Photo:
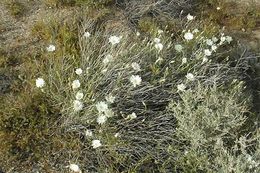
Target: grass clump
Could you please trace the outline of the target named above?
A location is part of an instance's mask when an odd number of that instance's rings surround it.
[[[220,153],[226,151],[228,159],[238,158],[237,154],[234,149],[236,142],[243,139],[242,128],[247,117],[248,108],[246,100],[242,101],[242,95],[237,94],[243,92],[243,85],[241,73],[248,67],[244,65],[244,60],[232,59],[231,63],[227,56],[232,43],[235,44],[232,38],[221,33],[193,28],[190,21],[184,24],[183,32],[172,41],[171,33],[159,31],[148,37],[144,35],[119,31],[112,32],[94,29],[94,22],[90,20],[85,20],[79,33],[79,56],[67,56],[48,58],[49,64],[41,75],[46,83],[43,87],[45,95],[51,98],[60,111],[62,119],[62,126],[70,133],[82,134],[81,149],[75,152],[73,160],[64,160],[66,163],[70,161],[79,165],[83,171],[114,172],[163,172],[180,171],[187,172],[191,171],[196,172],[200,171],[209,172],[221,169],[226,170],[227,162],[222,162],[224,155]],[[246,154],[255,155],[255,149],[245,147]],[[256,168],[235,167],[231,169],[240,170],[255,170]],[[250,141],[258,141],[258,136],[244,139]],[[217,143],[222,148],[217,150]]]
[[[13,16],[18,17],[22,15],[25,11],[25,7],[23,3],[22,3],[17,0],[9,0],[11,1],[7,1],[6,4],[6,5],[10,12]]]

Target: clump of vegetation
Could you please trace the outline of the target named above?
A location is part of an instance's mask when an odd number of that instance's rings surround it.
[[[87,6],[93,8],[104,8],[106,6],[110,5],[116,1],[114,0],[75,0],[75,1],[77,5],[82,5]]]
[[[74,6],[76,1],[74,0],[44,0],[45,5],[47,5],[49,7],[57,7],[70,6]]]
[[[206,3],[202,3],[200,7],[199,8],[201,12],[202,18],[207,20],[205,21],[209,22],[208,21],[216,23],[217,25],[224,26],[231,31],[232,30],[251,30],[257,26],[257,21],[260,15],[260,12],[257,6],[252,2],[252,4],[246,5],[241,4],[237,3],[234,1],[221,1],[211,0],[213,1],[209,1]]]
[[[219,33],[214,30],[206,32],[200,28],[192,28],[193,16],[189,15],[183,31],[173,44],[171,34],[160,30],[148,37],[142,34],[117,32],[112,34],[101,30],[93,30],[94,22],[90,20],[83,21],[83,28],[79,33],[80,56],[68,56],[49,58],[49,64],[38,80],[37,87],[42,88],[47,96],[57,105],[64,120],[62,124],[67,129],[76,133],[84,135],[82,149],[76,152],[77,158],[71,161],[80,165],[80,169],[85,171],[132,172],[154,171],[158,172],[181,171],[213,171],[219,169],[226,170],[226,164],[218,160],[224,159],[217,149],[210,144],[223,141],[222,151],[226,150],[231,152],[229,159],[237,157],[231,148],[235,146],[235,142],[241,138],[241,128],[247,118],[246,114],[248,110],[246,101],[241,101],[242,96],[237,94],[244,90],[241,73],[247,68],[241,60],[234,59],[231,64],[225,54],[233,48],[229,46],[233,41],[232,37]],[[211,153],[215,155],[219,165],[215,169],[214,162],[211,158]],[[185,151],[189,153],[190,158],[183,155]],[[255,170],[256,166],[242,170]],[[259,141],[257,136],[249,140]],[[53,48],[50,53],[56,53]],[[193,127],[188,123],[194,122]],[[241,166],[233,169],[240,170]]]
[[[0,118],[0,141],[5,141],[0,144],[0,165],[5,171],[28,172],[114,172],[219,172],[259,172],[260,135],[255,116],[250,111],[251,98],[245,90],[245,80],[248,67],[248,60],[234,54],[239,46],[233,38],[225,34],[212,19],[210,24],[197,21],[193,15],[181,10],[193,7],[195,3],[186,6],[190,1],[122,1],[103,0],[99,1],[87,0],[44,0],[49,7],[76,6],[90,7],[81,14],[94,14],[88,15],[91,19],[76,15],[74,18],[60,16],[37,22],[32,29],[32,36],[42,40],[43,48],[29,55],[27,61],[22,61],[18,77],[19,92],[7,93],[1,101],[0,115],[4,115]],[[113,15],[114,5],[118,5],[124,12],[128,19],[138,30],[133,32],[119,27],[113,30],[103,27],[103,19]],[[0,68],[8,66],[11,59],[4,55],[4,60],[0,61]]]
[[[25,7],[23,3],[22,3],[17,0],[11,0],[6,2],[6,6],[7,6],[10,12],[13,16],[17,17],[21,16],[24,12],[25,11]]]
[[[259,136],[256,134],[250,137],[242,135],[246,119],[251,117],[247,117],[245,116],[248,111],[247,104],[247,99],[241,94],[244,86],[243,82],[234,81],[225,91],[215,85],[204,88],[201,84],[198,84],[194,90],[190,90],[181,94],[181,101],[177,101],[173,100],[169,105],[169,110],[176,119],[177,123],[176,133],[176,139],[178,139],[178,143],[171,146],[171,151],[180,165],[175,167],[183,172],[191,170],[195,172],[201,171],[210,172],[215,172],[219,171],[226,172],[234,171],[238,172],[257,172],[259,163],[257,163],[258,157],[256,153],[255,148],[251,146],[254,142],[259,141]]]

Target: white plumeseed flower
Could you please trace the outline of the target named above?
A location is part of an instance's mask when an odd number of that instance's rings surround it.
[[[195,37],[194,36],[191,32],[188,32],[184,34],[184,38],[187,40],[191,40]]]
[[[36,81],[36,87],[40,88],[44,87],[45,83],[44,79],[42,78],[37,78]]]
[[[212,53],[209,49],[205,49],[204,52],[205,55],[207,56],[211,56],[212,54]]]
[[[182,45],[178,44],[176,45],[174,46],[176,47],[174,47],[177,52],[181,52],[183,49]]]
[[[107,109],[105,112],[105,116],[109,118],[115,116],[114,112],[110,109]]]
[[[80,173],[81,171],[78,165],[74,164],[70,164],[69,167],[71,171],[75,172]]]
[[[74,110],[77,112],[82,110],[83,108],[83,103],[82,102],[78,100],[74,100],[73,105]]]
[[[103,145],[101,144],[100,140],[93,140],[92,142],[92,146],[94,149],[99,147]]]
[[[226,37],[225,36],[221,36],[220,40],[222,43],[226,41]]]
[[[195,76],[191,73],[187,73],[186,78],[191,81],[194,81],[195,80]]]
[[[52,45],[50,45],[46,48],[48,52],[52,52],[56,50],[56,47],[55,46],[51,44]]]
[[[76,99],[79,100],[83,99],[84,95],[81,91],[78,91],[76,94]]]
[[[154,42],[156,43],[160,43],[161,39],[160,41],[160,38],[154,38]]]
[[[181,84],[177,85],[178,92],[179,91],[185,91],[186,87],[184,84]]]
[[[136,32],[136,36],[139,37],[140,36],[140,32]]]
[[[107,116],[103,115],[99,115],[97,119],[97,123],[101,125],[104,124],[107,120]]]
[[[103,63],[106,65],[107,64],[113,60],[113,56],[110,54],[108,54],[108,56],[107,54],[103,60]]]
[[[211,48],[212,51],[216,51],[217,50],[217,46],[216,45],[212,45]]]
[[[131,64],[131,65],[134,70],[138,72],[139,71],[141,70],[140,65],[138,63],[134,62]]]
[[[187,62],[187,58],[182,58],[182,64],[188,63]]]
[[[218,38],[216,37],[212,37],[212,41],[216,43],[218,40]]]
[[[230,36],[226,36],[226,40],[229,44],[230,43],[233,41],[233,38]]]
[[[133,85],[135,87],[141,84],[142,80],[140,76],[138,75],[133,75],[130,77],[130,81]]]
[[[109,38],[109,42],[113,45],[120,43],[121,37],[115,36],[110,36]]]
[[[105,97],[105,98],[108,103],[114,103],[115,99],[115,96],[111,95],[110,93],[109,95]]]
[[[108,108],[108,107],[107,103],[106,103],[102,101],[100,103],[99,101],[96,105],[96,109],[97,109],[99,113],[105,112]]]
[[[163,48],[163,44],[159,43],[157,43],[156,42],[155,47],[158,51],[161,51]]]
[[[130,119],[131,120],[137,118],[137,116],[135,112],[134,112],[126,117],[128,118],[126,119]]]
[[[208,58],[206,57],[204,57],[202,61],[202,64],[206,63],[207,61],[208,63]]]
[[[120,133],[116,132],[118,133],[115,133],[114,137],[116,138],[120,137]]]
[[[219,10],[222,8],[218,7],[215,9]]]
[[[87,129],[85,132],[85,136],[90,137],[94,136],[93,135],[93,132],[91,130]]]
[[[75,89],[79,88],[80,86],[80,81],[78,80],[74,80],[72,83],[72,88]]]
[[[197,32],[198,34],[199,30],[197,28],[192,31],[192,32],[196,34]]]
[[[75,71],[75,72],[77,75],[81,75],[83,71],[81,68],[77,68]]]
[[[211,39],[207,39],[206,42],[207,45],[212,46],[213,45],[213,41]]]
[[[85,32],[83,36],[86,38],[89,38],[91,34],[89,32]]]
[[[193,16],[189,14],[188,13],[187,18],[189,21],[190,21],[194,19],[194,16]]]
[[[158,34],[162,34],[163,32],[163,30],[159,29],[158,32]]]

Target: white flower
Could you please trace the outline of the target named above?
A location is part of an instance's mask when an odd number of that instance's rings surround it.
[[[199,30],[197,28],[192,31],[192,32],[196,34],[197,32],[198,34]]]
[[[206,63],[207,61],[208,63],[208,58],[206,57],[204,57],[202,61],[202,64]]]
[[[76,94],[76,98],[77,100],[81,100],[84,96],[85,95],[81,92],[79,90]]]
[[[233,41],[233,38],[230,36],[226,36],[226,40],[229,44],[230,43]]]
[[[195,79],[194,75],[191,73],[187,73],[186,78],[191,81],[194,81]]]
[[[93,135],[93,132],[91,130],[87,129],[85,132],[85,136],[90,137],[94,136]]]
[[[133,85],[135,87],[141,84],[142,80],[140,76],[138,75],[133,75],[130,77],[130,81]]]
[[[136,36],[139,37],[140,36],[140,32],[136,32]]]
[[[183,49],[182,45],[178,44],[176,46],[175,44],[175,49],[177,52],[181,52]]]
[[[115,36],[110,36],[109,38],[109,42],[113,45],[120,43],[121,37]]]
[[[154,38],[154,42],[157,44],[158,42],[159,44],[161,40],[159,39],[161,38]]]
[[[103,115],[99,115],[97,118],[97,123],[101,125],[105,123],[107,120],[107,116]]]
[[[218,38],[216,37],[212,37],[212,40],[215,44],[218,40]]]
[[[81,75],[83,71],[81,68],[77,68],[75,71],[75,72],[77,75]]]
[[[36,81],[36,87],[40,88],[44,87],[45,83],[44,79],[42,78],[37,78]]]
[[[188,32],[184,34],[184,38],[187,40],[191,40],[195,37],[194,36],[191,32]]]
[[[188,63],[187,62],[187,58],[182,58],[182,64]]]
[[[83,36],[86,38],[89,38],[91,34],[89,32],[85,32]]]
[[[220,40],[222,43],[226,41],[226,37],[225,36],[221,36]]]
[[[126,119],[130,119],[131,120],[137,118],[137,116],[135,112],[134,112],[126,117],[128,118]]]
[[[116,138],[120,137],[120,133],[115,133],[114,137]]]
[[[131,65],[134,70],[138,72],[138,71],[142,70],[140,68],[140,65],[137,63],[135,62],[134,61]]]
[[[163,48],[163,44],[159,43],[157,43],[156,42],[155,47],[158,51],[161,51]]]
[[[105,112],[105,116],[109,118],[109,117],[113,117],[115,115],[113,111],[111,109],[107,109]]]
[[[204,52],[205,55],[207,56],[211,56],[212,54],[212,53],[209,49],[205,49]]]
[[[56,50],[56,47],[55,46],[51,44],[52,45],[50,45],[46,48],[48,52],[52,52]]]
[[[106,103],[102,101],[100,103],[99,101],[96,105],[96,107],[99,113],[105,112],[108,108],[108,107],[107,103]]]
[[[92,146],[94,149],[99,147],[103,145],[101,144],[100,140],[93,140],[92,142]]]
[[[114,103],[115,99],[115,96],[112,96],[110,93],[109,95],[105,97],[106,101],[109,103]]]
[[[80,86],[80,81],[78,80],[74,80],[72,83],[72,88],[75,89],[79,88]]]
[[[77,112],[83,109],[83,103],[82,102],[78,100],[74,100],[73,105],[74,110]]]
[[[217,47],[216,45],[212,45],[211,47],[212,51],[216,51]]]
[[[187,18],[189,21],[190,21],[194,19],[194,16],[193,16],[189,14],[188,13]]]
[[[212,46],[213,45],[213,41],[211,39],[207,39],[206,42],[207,45]]]
[[[77,173],[81,172],[81,171],[78,165],[74,164],[70,164],[69,166],[70,170],[74,172],[79,172]]]
[[[177,84],[177,89],[180,91],[185,91],[186,87],[184,84],[179,84],[178,86]]]
[[[107,64],[113,60],[113,56],[110,54],[108,54],[108,56],[107,54],[103,60],[103,63],[106,65]]]
[[[215,9],[219,10],[222,8],[218,7]]]
[[[162,34],[163,32],[163,30],[159,29],[158,32],[158,34]]]

